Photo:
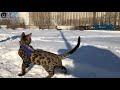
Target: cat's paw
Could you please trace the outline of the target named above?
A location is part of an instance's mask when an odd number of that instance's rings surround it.
[[[18,76],[22,76],[26,74],[20,73],[19,72]]]

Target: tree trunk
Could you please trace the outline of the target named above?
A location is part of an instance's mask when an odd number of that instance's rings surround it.
[[[96,24],[96,12],[93,12],[93,26],[97,25]]]

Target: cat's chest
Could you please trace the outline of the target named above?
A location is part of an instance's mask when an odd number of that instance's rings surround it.
[[[18,53],[20,57],[25,56],[26,56],[26,55],[25,51],[21,48],[19,48]]]

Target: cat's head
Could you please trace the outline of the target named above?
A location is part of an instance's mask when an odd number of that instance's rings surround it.
[[[32,33],[25,35],[24,31],[21,35],[20,40],[20,44],[29,45],[31,42],[31,37]]]

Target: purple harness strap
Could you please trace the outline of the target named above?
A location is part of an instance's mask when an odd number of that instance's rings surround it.
[[[30,57],[30,56],[32,52],[32,50],[31,50],[27,47],[25,45],[21,45],[21,48],[26,52],[28,57]],[[34,47],[30,46],[31,49],[34,49],[32,48]]]

